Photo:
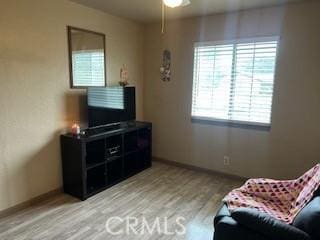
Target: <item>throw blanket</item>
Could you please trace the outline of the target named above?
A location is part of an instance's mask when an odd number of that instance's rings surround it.
[[[223,200],[227,205],[230,211],[232,211],[238,208],[243,207],[254,208],[260,211],[268,214],[281,221],[291,224],[296,216],[302,209],[312,198],[315,191],[320,187],[320,163],[296,180],[278,181],[269,179],[250,179],[241,187],[230,192]]]

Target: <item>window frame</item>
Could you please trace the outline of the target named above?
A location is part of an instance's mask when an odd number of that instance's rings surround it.
[[[195,66],[195,52],[196,48],[201,47],[210,46],[229,45],[252,43],[267,42],[276,41],[277,45],[275,55],[275,63],[273,75],[273,88],[270,109],[270,123],[266,123],[250,121],[234,120],[218,118],[213,117],[197,116],[193,115],[194,90],[195,84],[195,76],[196,70],[193,66],[192,94],[191,113],[191,121],[194,123],[199,123],[219,125],[220,126],[239,127],[267,130],[271,130],[272,120],[272,112],[274,100],[274,97],[276,77],[278,61],[278,54],[280,42],[280,36],[269,36],[267,37],[243,38],[237,39],[217,41],[213,41],[195,42],[193,49],[193,63]],[[233,62],[234,60],[235,51],[233,51]]]

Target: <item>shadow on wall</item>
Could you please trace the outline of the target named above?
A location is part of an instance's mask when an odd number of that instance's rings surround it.
[[[60,131],[56,131],[42,147],[39,151],[29,158],[29,160],[22,167],[20,172],[25,174],[25,193],[28,197],[28,199],[36,197],[49,192],[55,190],[62,188],[63,184],[62,175],[62,168],[60,152]],[[58,201],[51,204],[51,207],[61,205],[62,202]],[[71,198],[67,201],[71,203],[80,202],[76,199]]]
[[[65,129],[60,128],[50,133],[41,131],[35,135],[33,139],[30,139],[28,151],[29,151],[29,157],[27,156],[25,160],[14,168],[15,170],[10,177],[15,180],[15,186],[19,188],[12,192],[8,192],[3,201],[8,203],[8,205],[12,206],[27,199],[31,199],[62,187],[62,171],[60,149],[60,135],[65,132],[74,123],[80,123],[81,127],[87,127],[87,103],[85,91],[76,90],[73,92],[67,92],[64,96],[63,114],[62,125]],[[1,164],[0,168],[5,168]]]
[[[74,90],[74,92],[67,92],[65,95],[65,103],[64,110],[65,108],[64,115],[65,117],[64,122],[69,126],[70,126],[74,123],[79,123],[82,128],[86,128],[88,126],[87,111],[87,98],[85,90]]]
[[[1,205],[7,205],[9,204],[11,199],[10,196],[10,190],[8,186],[7,188],[7,182],[9,182],[9,169],[8,165],[5,160],[5,149],[6,151],[5,147],[0,153],[0,158],[1,156],[0,163],[0,180],[1,178],[0,184],[1,196],[0,201]],[[1,208],[0,211],[2,210]]]
[[[62,176],[60,156],[60,131],[56,131],[53,135],[48,137],[48,141],[42,145],[42,147],[35,154],[31,156],[27,162],[25,162],[24,170],[26,175],[25,178],[27,195],[33,197],[40,195],[59,188],[62,186]]]
[[[55,131],[51,136],[50,134],[46,137],[47,141],[43,142],[43,137],[35,136],[29,142],[31,150],[36,146],[36,151],[30,150],[31,154],[25,158],[25,161],[18,163],[16,162],[13,168],[5,188],[9,190],[5,198],[6,204],[6,208],[11,207],[49,192],[61,188],[62,184],[62,177],[60,151],[60,131]],[[15,186],[13,188],[9,186]]]

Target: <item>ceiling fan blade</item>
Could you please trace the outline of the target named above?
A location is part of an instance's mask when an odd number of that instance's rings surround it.
[[[190,4],[191,3],[190,0],[184,0],[181,6],[186,6]]]

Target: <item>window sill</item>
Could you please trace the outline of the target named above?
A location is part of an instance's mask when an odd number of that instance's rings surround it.
[[[271,125],[269,124],[257,123],[251,122],[235,121],[218,119],[202,117],[198,117],[192,116],[191,118],[191,122],[193,123],[197,123],[202,124],[219,126],[230,127],[236,128],[249,129],[265,131],[270,131],[271,129]]]

